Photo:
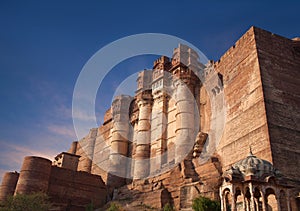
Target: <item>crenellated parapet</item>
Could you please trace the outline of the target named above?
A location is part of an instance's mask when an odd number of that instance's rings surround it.
[[[149,90],[151,90],[152,78],[152,70],[144,70],[138,73],[137,84],[137,88],[136,93],[138,93],[142,91]]]
[[[199,76],[201,72],[202,72],[205,66],[199,61],[199,56],[196,51],[191,48],[188,46],[181,44],[179,44],[178,48],[175,48],[173,52],[172,62],[172,66],[170,70],[175,77],[174,76],[174,80],[176,78],[182,80],[186,83],[189,84],[194,84],[198,82],[199,82]]]
[[[207,90],[213,94],[212,98],[222,92],[223,88],[223,75],[220,73],[216,72],[214,67],[215,63],[213,61],[209,61],[204,70],[204,84]]]
[[[171,65],[170,59],[169,58],[165,56],[161,56],[161,57],[154,61],[153,69],[154,71],[157,70],[166,70],[170,69]],[[155,79],[154,77],[153,79]]]

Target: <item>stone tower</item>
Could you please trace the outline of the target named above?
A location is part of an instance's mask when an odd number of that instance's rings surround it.
[[[196,51],[182,44],[174,49],[172,58],[162,56],[155,61],[152,70],[142,70],[138,75],[136,92],[133,97],[122,95],[116,97],[104,116],[104,122],[100,127],[91,129],[87,136],[73,143],[69,151],[58,155],[55,166],[49,160],[33,157],[26,157],[20,173],[10,173],[5,175],[0,191],[0,200],[15,193],[26,193],[36,189],[47,190],[52,194],[64,195],[57,192],[59,184],[73,193],[67,185],[70,181],[77,187],[87,190],[89,198],[96,197],[102,205],[106,199],[114,199],[129,205],[144,204],[160,209],[169,202],[177,209],[189,209],[194,198],[201,195],[222,201],[222,209],[226,210],[229,205],[233,210],[246,209],[266,209],[271,205],[272,209],[285,210],[296,210],[300,205],[299,195],[300,191],[300,156],[299,101],[300,39],[288,39],[252,26],[217,62],[210,61],[206,64],[202,64]],[[104,189],[109,191],[104,200],[95,192],[104,193]],[[56,183],[60,176],[68,183]],[[88,185],[98,183],[96,190]],[[89,178],[93,182],[88,182],[83,178]],[[252,149],[249,156],[249,145]],[[86,189],[87,185],[94,190]],[[77,184],[75,178],[79,178]]]

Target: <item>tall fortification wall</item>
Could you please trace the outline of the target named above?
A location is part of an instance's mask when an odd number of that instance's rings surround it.
[[[293,40],[285,38],[263,30],[261,29],[255,28],[255,36],[258,55],[259,66],[262,80],[265,105],[273,161],[274,166],[282,171],[282,173],[291,178],[298,180],[300,177],[300,169],[298,168],[300,165],[300,110],[300,91],[299,87],[300,83],[300,42],[299,38]]]
[[[162,56],[154,62],[153,69],[141,71],[138,75],[136,92],[134,97],[122,95],[115,98],[111,106],[105,114],[103,124],[98,128],[92,128],[87,136],[77,142],[73,142],[68,152],[60,154],[56,159],[61,168],[52,165],[49,160],[37,157],[26,157],[20,173],[6,173],[0,191],[0,200],[15,193],[29,193],[33,191],[48,192],[59,205],[66,206],[79,206],[86,203],[91,199],[100,205],[105,203],[106,197],[124,200],[129,196],[138,197],[137,202],[147,202],[160,209],[165,203],[170,202],[177,208],[187,208],[191,206],[191,200],[201,193],[212,198],[218,199],[218,189],[221,184],[222,173],[235,163],[246,157],[251,146],[252,153],[261,159],[269,161],[288,178],[291,186],[299,187],[300,169],[300,134],[299,119],[300,91],[299,87],[300,55],[300,39],[290,40],[257,28],[252,27],[216,62],[211,61],[207,64],[201,64],[196,52],[183,44],[174,49],[172,59]],[[222,126],[215,112],[226,110],[224,128],[218,141],[216,133],[211,132]],[[204,155],[209,151],[213,151],[208,157]],[[68,159],[62,163],[63,158]],[[211,144],[214,140],[216,145]]]
[[[219,61],[215,63],[215,69],[223,75],[224,91],[226,105],[227,111],[225,128],[222,139],[218,147],[218,154],[220,155],[223,167],[225,169],[242,158],[247,156],[250,146],[255,154],[259,157],[272,162],[272,157],[270,145],[270,140],[266,115],[265,104],[261,75],[257,53],[256,41],[253,27],[252,27],[221,57]]]

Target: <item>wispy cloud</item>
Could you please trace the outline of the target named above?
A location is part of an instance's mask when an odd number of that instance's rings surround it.
[[[54,160],[53,159],[57,153],[57,151],[51,149],[47,149],[41,150],[36,148],[24,146],[16,144],[12,144],[5,142],[1,141],[2,148],[6,149],[0,153],[0,164],[2,167],[0,170],[0,178],[2,181],[3,174],[8,171],[19,171],[21,167],[23,160],[25,156],[38,156],[46,158],[50,160]]]
[[[74,130],[72,126],[58,125],[54,125],[54,124],[52,125],[48,125],[47,128],[49,131],[49,132],[66,137],[72,140],[76,138],[76,136]]]
[[[34,148],[29,146],[29,147],[16,144],[12,144],[6,143],[1,142],[1,145],[6,148],[6,150],[0,154],[0,162],[5,162],[6,165],[17,166],[18,166],[22,163],[23,159],[25,156],[29,156],[31,155],[44,157],[52,160],[57,153],[57,151],[56,150],[48,149],[38,149],[38,147]]]

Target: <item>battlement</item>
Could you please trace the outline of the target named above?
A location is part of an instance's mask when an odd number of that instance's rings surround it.
[[[165,56],[161,56],[161,57],[154,61],[153,68],[153,70],[157,69],[162,70],[166,70],[168,69],[170,64],[170,60],[169,58]]]

